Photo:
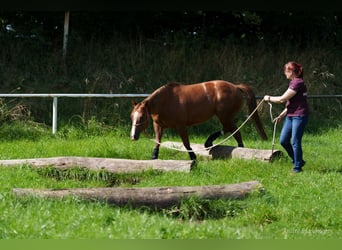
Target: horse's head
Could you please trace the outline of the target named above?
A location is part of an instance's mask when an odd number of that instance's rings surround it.
[[[133,108],[131,113],[131,117],[132,125],[130,135],[131,140],[138,140],[141,132],[142,131],[147,128],[148,124],[148,112],[147,107],[145,102],[137,103],[133,102],[132,100]]]

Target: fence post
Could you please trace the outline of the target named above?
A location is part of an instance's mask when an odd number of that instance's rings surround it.
[[[52,123],[52,133],[55,134],[56,134],[57,130],[57,111],[58,99],[57,97],[53,97],[53,108]]]

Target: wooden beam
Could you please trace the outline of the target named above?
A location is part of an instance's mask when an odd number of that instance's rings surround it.
[[[283,153],[279,150],[254,149],[238,147],[219,145],[214,147],[209,151],[205,149],[204,145],[198,144],[191,144],[193,151],[197,154],[201,156],[210,158],[215,159],[227,159],[232,158],[249,159],[253,159],[257,160],[270,162],[281,155]],[[182,143],[183,142],[175,142],[167,141],[160,143],[162,147],[171,149],[175,148],[179,150],[186,150]]]
[[[277,150],[271,151],[273,150],[258,149],[244,148],[240,147],[224,146],[217,146],[210,150],[210,154],[212,155],[213,159],[226,158],[224,159],[230,158],[251,159],[262,161],[270,162],[276,158],[278,158],[282,153],[281,151]]]
[[[43,167],[52,166],[56,168],[63,169],[71,168],[76,166],[93,170],[100,170],[102,169],[114,173],[127,173],[138,172],[150,169],[164,171],[171,171],[190,172],[193,162],[194,161],[188,160],[135,160],[127,159],[107,158],[85,157],[54,157],[50,158],[21,159],[5,160],[0,160],[0,166],[7,166],[22,165],[26,164],[35,167]]]
[[[244,198],[249,194],[253,192],[263,192],[263,186],[257,181],[249,181],[240,183],[223,185],[203,186],[185,186],[163,187],[122,188],[78,188],[62,189],[58,190],[54,189],[42,189],[20,188],[14,188],[13,191],[16,196],[35,196],[43,198],[62,198],[68,196],[75,196],[87,200],[100,200],[117,205],[125,205],[129,204],[135,207],[140,206],[151,206],[161,208],[163,208],[178,204],[182,199],[194,196],[204,199],[240,199]]]

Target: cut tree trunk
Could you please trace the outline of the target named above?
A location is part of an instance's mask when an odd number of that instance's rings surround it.
[[[132,188],[78,188],[62,189],[58,190],[54,189],[41,189],[19,188],[14,188],[13,191],[17,196],[36,196],[44,198],[62,198],[68,196],[75,196],[87,200],[100,200],[117,205],[125,205],[129,204],[134,207],[141,206],[151,206],[161,208],[163,208],[179,204],[182,199],[194,196],[204,199],[240,199],[245,198],[250,192],[262,192],[264,187],[257,181],[250,181],[234,184],[206,186],[187,186],[165,187],[154,187]]]
[[[253,159],[257,160],[270,162],[281,155],[282,151],[276,150],[254,149],[241,147],[226,146],[220,145],[216,146],[209,150],[209,151],[205,149],[204,145],[198,144],[190,144],[195,154],[206,157],[214,159],[225,159],[232,158],[249,159]],[[182,142],[175,142],[167,141],[161,143],[161,146],[170,149],[175,148],[178,150],[186,150]]]
[[[171,171],[190,172],[193,162],[190,160],[136,160],[126,159],[106,158],[84,157],[54,157],[52,158],[21,159],[5,160],[0,160],[0,165],[5,166],[22,165],[26,164],[35,167],[43,167],[52,166],[59,169],[64,169],[71,168],[77,166],[82,168],[86,168],[92,170],[105,170],[109,172],[116,173],[129,173],[142,171],[150,169],[164,171]]]

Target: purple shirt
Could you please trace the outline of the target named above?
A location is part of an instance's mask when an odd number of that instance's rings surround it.
[[[289,89],[293,89],[296,93],[291,99],[286,102],[287,114],[287,116],[301,116],[308,115],[309,111],[307,99],[307,88],[303,79],[301,78],[295,78],[289,82]]]

